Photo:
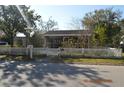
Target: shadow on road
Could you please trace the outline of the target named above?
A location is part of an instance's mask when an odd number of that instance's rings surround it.
[[[94,80],[104,80],[104,78],[100,77],[99,73],[93,68],[82,67],[78,67],[71,64],[59,63],[48,63],[41,61],[34,62],[30,62],[8,61],[10,62],[4,61],[0,61],[0,80],[0,86],[8,86],[6,87],[13,86],[33,86],[37,87],[41,86],[77,86],[75,85],[73,85],[76,80],[78,81],[77,84],[78,85],[79,84],[81,86],[87,86],[86,83],[83,82],[83,77],[87,78],[88,79],[93,81]],[[103,82],[91,82],[99,86],[103,86],[108,87],[108,85]],[[81,80],[80,81],[78,77],[80,77]],[[69,85],[69,82],[71,82],[71,84]]]

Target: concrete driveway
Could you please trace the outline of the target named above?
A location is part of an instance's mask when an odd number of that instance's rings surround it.
[[[40,61],[32,62],[27,62],[9,61],[0,61],[0,86],[4,86],[6,87],[13,86],[32,87],[42,87],[40,86],[49,87],[61,87],[59,86],[68,87],[88,87],[86,86],[95,87],[109,87],[113,86],[120,87],[124,87],[124,66],[103,66],[89,65],[73,64],[55,63],[49,63]]]

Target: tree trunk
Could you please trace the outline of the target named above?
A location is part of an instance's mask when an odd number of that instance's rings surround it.
[[[26,35],[26,48],[29,44],[30,46],[30,39],[29,41],[30,37],[30,34],[28,32]]]
[[[10,44],[12,48],[14,45],[14,38],[11,38]]]
[[[10,38],[10,43],[11,47],[14,47],[14,34],[12,32]]]

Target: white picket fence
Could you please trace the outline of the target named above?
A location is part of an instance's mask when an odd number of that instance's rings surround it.
[[[88,49],[84,48],[64,48],[64,50],[59,54],[64,55],[72,55],[73,57],[73,55],[85,57],[105,57],[103,58],[108,57],[114,57],[112,58],[117,57],[119,58],[122,57],[122,49],[112,48],[98,49],[86,48]]]
[[[60,53],[60,49],[58,48],[33,48],[33,54],[36,55],[40,55],[44,54],[49,55],[59,55]]]
[[[28,55],[28,49],[26,48],[8,48],[4,47],[6,48],[0,48],[0,55]]]
[[[3,55],[1,54],[6,55],[26,55],[32,57],[33,54],[33,56],[36,55],[40,55],[44,54],[48,55],[52,55],[56,56],[54,55],[58,56],[57,55],[61,56],[65,55],[63,56],[75,56],[90,57],[115,57],[119,58],[122,57],[122,51],[121,49],[113,48],[97,49],[93,49],[87,48],[89,49],[83,48],[62,48],[64,49],[56,48],[0,48],[0,55]]]

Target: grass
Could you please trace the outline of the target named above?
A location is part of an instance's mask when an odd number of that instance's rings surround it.
[[[124,53],[122,53],[123,58],[124,57]]]
[[[0,45],[0,48],[8,48],[12,46],[9,45]]]
[[[16,56],[12,55],[14,56],[6,55],[0,55],[0,60],[4,60],[11,61],[11,60],[20,61],[29,60],[29,57],[25,56]]]
[[[88,64],[101,65],[124,65],[124,52],[123,54],[123,58],[117,59],[110,59],[108,58],[109,59],[96,58],[98,59],[94,58],[66,58],[65,57],[64,62],[69,63],[75,63]]]
[[[46,58],[46,55],[33,56],[33,59],[30,59],[29,56],[25,56],[17,55],[19,56],[13,55],[0,55],[0,60],[5,60],[9,61],[13,60],[18,61],[29,61],[37,59],[41,59]]]
[[[89,58],[91,59],[85,58],[77,58],[79,59],[73,58],[67,58],[69,59],[64,59],[64,62],[69,63],[76,63],[89,64],[94,64],[95,65],[100,64],[100,65],[104,64],[108,64],[109,66],[109,64],[114,65],[124,65],[124,59],[97,59]]]
[[[124,52],[123,54],[123,58],[118,59],[114,59],[106,58],[107,59],[103,58],[68,58],[54,57],[46,57],[46,56],[40,57],[42,56],[38,57],[33,57],[36,58],[38,59],[39,58],[45,58],[45,57],[50,60],[49,61],[49,62],[62,63],[62,62],[67,63],[77,63],[84,64],[99,65],[124,65]],[[1,55],[0,58],[0,60],[13,60],[22,61],[27,60],[25,61],[30,61],[29,57],[25,56],[13,56]]]

